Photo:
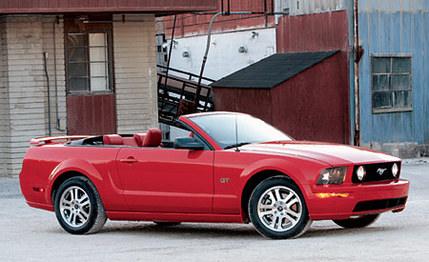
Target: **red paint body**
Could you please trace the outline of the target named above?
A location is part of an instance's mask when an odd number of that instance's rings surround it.
[[[353,184],[351,178],[353,166],[357,164],[395,162],[401,160],[391,156],[358,148],[334,144],[292,141],[270,143],[252,144],[241,147],[240,152],[233,149],[224,150],[209,136],[191,120],[193,115],[183,116],[179,119],[210,144],[212,150],[191,150],[155,147],[108,146],[75,146],[56,144],[55,140],[45,139],[38,140],[45,145],[31,147],[26,154],[20,178],[21,188],[27,202],[30,206],[49,210],[53,210],[52,195],[56,181],[64,176],[80,174],[90,179],[98,191],[109,218],[115,220],[136,220],[218,222],[247,222],[247,212],[242,207],[243,191],[249,180],[263,173],[283,174],[293,180],[303,193],[312,220],[339,219],[361,214],[379,213],[391,210],[401,211],[405,205],[357,213],[352,211],[358,201],[407,197],[408,193],[408,181],[398,179],[360,184]],[[349,170],[343,185],[315,185],[321,170],[335,166],[346,166]],[[317,198],[316,193],[350,193],[349,197]],[[136,161],[129,163],[123,161],[134,157]],[[31,142],[36,146],[37,139]],[[224,178],[230,179],[226,184]]]

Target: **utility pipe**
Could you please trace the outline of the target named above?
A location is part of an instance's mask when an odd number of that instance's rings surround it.
[[[358,7],[359,3],[358,0],[354,0],[354,48],[353,52],[354,58],[354,145],[359,146],[360,144],[360,97],[359,76],[359,62],[361,54],[360,55],[359,36],[359,32]]]

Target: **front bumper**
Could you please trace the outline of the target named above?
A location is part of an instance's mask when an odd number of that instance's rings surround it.
[[[400,179],[402,180],[372,183],[343,185],[317,186],[311,187],[311,192],[307,197],[307,206],[309,210],[310,218],[314,220],[341,219],[345,219],[354,216],[370,214],[376,214],[388,211],[402,211],[405,207],[406,202],[408,195],[409,181]]]

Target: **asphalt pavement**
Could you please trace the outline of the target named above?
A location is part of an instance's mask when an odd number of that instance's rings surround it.
[[[149,222],[108,222],[100,234],[77,236],[66,233],[60,228],[53,213],[31,208],[26,205],[20,193],[17,178],[0,178],[0,261],[273,261],[429,261],[429,162],[426,158],[406,161],[401,175],[411,181],[410,195],[406,210],[401,213],[384,213],[375,224],[363,229],[342,229],[330,221],[315,222],[307,233],[298,239],[288,240],[266,240],[256,233],[251,225],[231,224],[208,224],[186,223],[174,227],[164,228]]]

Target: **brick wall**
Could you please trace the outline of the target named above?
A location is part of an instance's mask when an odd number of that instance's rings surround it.
[[[124,22],[122,19],[122,15],[114,16],[113,29],[114,62],[115,80],[117,120],[117,127],[118,133],[128,133],[141,132],[150,127],[158,127],[157,101],[157,92],[156,59],[155,17],[152,15],[126,15]]]

